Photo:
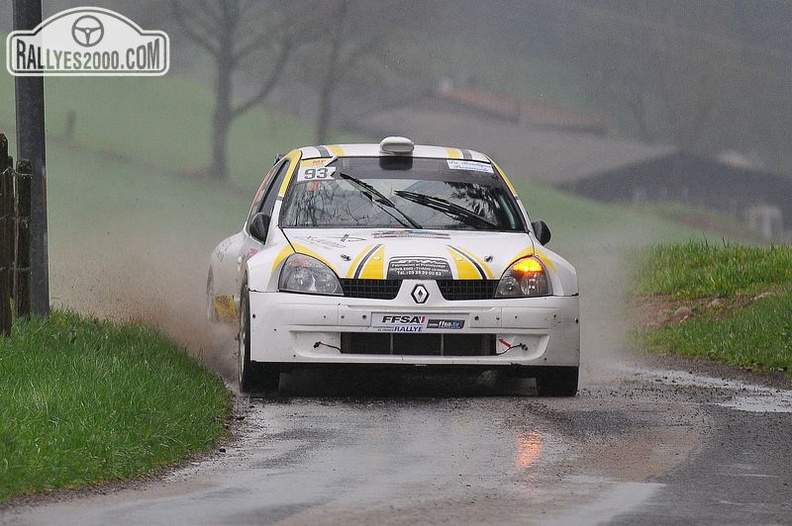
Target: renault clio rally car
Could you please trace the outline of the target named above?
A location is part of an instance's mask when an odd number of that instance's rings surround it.
[[[440,371],[494,370],[499,378],[536,378],[539,395],[574,396],[577,392],[580,351],[579,302],[576,272],[571,264],[545,247],[551,235],[544,221],[532,222],[508,179],[490,158],[473,150],[417,145],[405,137],[387,137],[381,143],[302,147],[276,160],[257,191],[242,231],[222,241],[212,253],[207,285],[208,317],[239,324],[239,382],[241,391],[277,391],[281,371],[316,366],[425,367]]]

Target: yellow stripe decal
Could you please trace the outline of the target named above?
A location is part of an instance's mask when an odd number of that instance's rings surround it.
[[[555,266],[552,260],[543,252],[539,250],[537,250],[535,255],[538,258],[549,267],[554,270],[555,270]]]
[[[492,271],[484,261],[475,255],[461,248],[448,245],[450,246],[454,251],[468,259],[473,266],[476,267],[480,275],[481,279],[494,279]]]
[[[533,247],[529,247],[522,251],[512,260],[512,264],[522,258],[527,257],[533,256],[535,253]]]
[[[272,272],[275,272],[276,268],[282,263],[282,261],[295,252],[290,245],[286,245],[276,257],[273,264],[272,268]]]
[[[338,156],[340,157],[344,155],[344,151],[343,150],[340,146],[336,145],[329,145],[331,146],[327,146],[327,148],[333,155]]]
[[[380,245],[379,247],[367,260],[360,271],[359,277],[362,279],[384,279],[384,246]]]
[[[294,250],[298,253],[310,256],[320,261],[325,264],[338,275],[337,271],[334,267],[329,261],[319,254],[301,245],[294,244]]]
[[[483,277],[474,264],[470,262],[470,260],[463,255],[454,250],[449,246],[447,246],[447,250],[451,255],[456,265],[457,271],[457,279],[464,280],[477,280]]]
[[[297,166],[302,154],[301,150],[293,150],[286,155],[287,159],[291,162],[287,173],[283,180],[278,194],[281,199],[284,196],[294,174]]]
[[[461,151],[455,148],[453,148],[447,147],[446,149],[448,158],[453,159],[462,159],[462,155]]]
[[[517,192],[515,188],[508,177],[507,177],[505,173],[496,162],[491,159],[490,160],[500,174],[507,186],[514,196],[517,196]]]
[[[355,258],[350,265],[349,269],[346,276],[348,278],[353,278],[355,273],[357,269],[364,257],[375,245],[367,245]]]

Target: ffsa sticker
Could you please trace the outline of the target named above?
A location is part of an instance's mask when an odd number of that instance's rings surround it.
[[[297,182],[303,182],[318,181],[331,180],[333,175],[336,171],[336,167],[317,166],[307,167],[300,166],[297,176]]]
[[[405,314],[396,314],[374,313],[372,326],[378,331],[383,332],[422,332],[426,326],[427,319],[425,315]]]

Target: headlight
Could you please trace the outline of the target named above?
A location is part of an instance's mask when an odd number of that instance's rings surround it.
[[[495,298],[508,298],[542,296],[550,295],[552,291],[551,284],[544,265],[537,259],[533,257],[526,257],[515,262],[503,275],[498,285]]]
[[[292,254],[287,259],[282,268],[279,280],[279,291],[324,295],[343,295],[343,290],[337,276],[327,265],[312,257],[302,254]]]

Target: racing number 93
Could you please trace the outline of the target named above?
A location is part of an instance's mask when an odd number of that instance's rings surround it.
[[[301,168],[299,174],[298,181],[319,181],[330,178],[335,172],[335,166],[315,166],[317,167],[305,168]]]

